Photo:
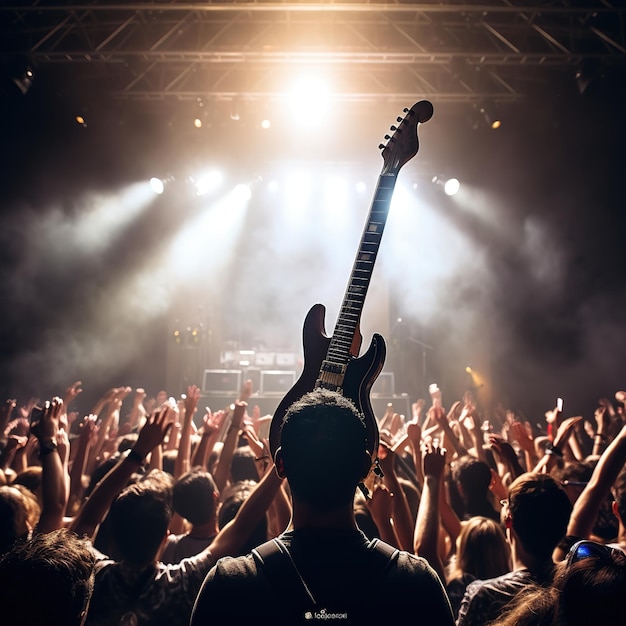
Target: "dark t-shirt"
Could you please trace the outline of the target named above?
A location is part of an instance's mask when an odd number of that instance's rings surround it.
[[[207,577],[194,607],[192,626],[226,623],[244,623],[245,619],[289,625],[320,622],[361,623],[401,623],[397,620],[418,618],[421,625],[452,626],[454,622],[445,591],[437,575],[425,560],[402,551],[388,568],[368,546],[369,542],[361,531],[302,529],[280,535],[280,539],[289,550],[304,584],[297,579],[298,574],[290,567],[283,570],[289,573],[289,580],[282,581],[273,574],[271,580],[263,566],[258,568],[253,555],[220,559]],[[304,583],[315,600],[315,604],[308,600]]]
[[[188,626],[192,608],[199,589],[207,573],[216,562],[208,551],[184,560],[175,565],[167,565],[160,562],[141,571],[129,567],[122,563],[104,559],[97,562],[95,568],[95,583],[86,621],[86,626]]]
[[[549,585],[553,577],[554,568],[548,568],[543,572],[532,573],[526,569],[517,570],[495,578],[471,582],[467,587],[458,612],[457,626],[482,626],[494,620],[501,614],[502,610],[518,593],[530,584]]]

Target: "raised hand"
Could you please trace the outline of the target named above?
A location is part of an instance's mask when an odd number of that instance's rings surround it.
[[[82,387],[82,383],[80,380],[74,382],[65,390],[65,394],[63,400],[65,407],[69,406],[78,396],[83,391]]]
[[[253,384],[251,378],[244,381],[240,390],[238,400],[243,402],[247,402],[253,394]]]
[[[50,401],[46,401],[42,411],[38,420],[32,423],[30,429],[32,434],[41,442],[56,441],[56,436],[59,429],[59,421],[63,410],[63,400],[59,397],[55,397]]]
[[[432,407],[442,407],[442,393],[437,384],[433,383],[429,385],[429,393],[431,397]]]
[[[566,419],[560,424],[553,441],[553,445],[558,448],[566,444],[576,425],[583,420],[583,416],[574,416]]]
[[[383,484],[377,484],[371,494],[371,498],[367,500],[367,507],[370,512],[375,523],[380,526],[383,520],[391,520],[393,507],[392,502],[393,497],[388,488]]]
[[[97,438],[97,431],[98,429],[96,424],[97,416],[92,414],[84,417],[82,422],[80,425],[80,432],[79,437],[85,441],[85,443],[94,444]]]
[[[425,406],[425,401],[421,398],[416,401],[416,402],[412,404],[412,416],[413,420],[419,422],[421,418],[422,413]]]
[[[521,475],[524,471],[519,462],[516,452],[509,442],[505,441],[501,436],[491,434],[489,437],[489,445],[494,452],[507,467],[514,477]]]
[[[191,419],[196,410],[198,402],[200,398],[201,393],[199,388],[195,385],[190,385],[187,389],[187,393],[184,402],[185,414],[188,419]]]
[[[535,455],[535,451],[534,440],[532,436],[530,436],[524,424],[518,421],[512,421],[511,426],[513,437],[523,450],[531,455]]]
[[[417,421],[412,421],[407,424],[406,434],[409,440],[414,449],[419,450],[421,445],[422,433],[421,427]]]
[[[441,447],[436,442],[432,444],[425,444],[423,454],[423,471],[426,478],[431,477],[440,481],[442,479],[446,461],[446,449]]]
[[[137,453],[145,457],[155,448],[163,442],[166,436],[172,427],[175,419],[175,409],[166,405],[148,417],[146,422],[139,434],[138,439],[133,448]]]
[[[12,413],[16,406],[16,399],[7,399],[0,407],[0,436],[3,434],[11,418]]]
[[[596,433],[602,433],[606,434],[608,432],[610,425],[610,413],[605,405],[601,405],[595,410],[594,415],[595,420],[597,428]]]

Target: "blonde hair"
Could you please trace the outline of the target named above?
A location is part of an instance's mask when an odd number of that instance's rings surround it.
[[[468,573],[479,579],[485,579],[499,576],[510,571],[510,549],[504,533],[500,525],[492,519],[480,516],[475,516],[462,523],[462,528],[456,543],[456,557],[449,576],[449,581],[459,578],[464,574]]]

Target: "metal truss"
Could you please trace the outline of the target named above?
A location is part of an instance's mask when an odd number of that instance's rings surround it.
[[[477,4],[469,2],[248,2],[146,2],[122,3],[103,0],[69,5],[56,0],[34,0],[0,7],[0,52],[5,60],[21,59],[35,68],[62,66],[83,89],[104,90],[117,98],[137,100],[271,100],[285,97],[287,78],[306,69],[322,68],[336,89],[337,100],[357,102],[410,101],[415,93],[446,103],[511,102],[521,98],[537,85],[573,76],[585,63],[608,68],[624,65],[626,58],[625,7],[617,0],[490,0]]]

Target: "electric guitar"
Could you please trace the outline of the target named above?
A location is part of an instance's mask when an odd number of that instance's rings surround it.
[[[280,430],[283,419],[289,407],[306,393],[320,387],[337,391],[354,402],[364,416],[367,430],[368,451],[374,464],[378,455],[379,430],[369,397],[371,388],[383,367],[386,354],[385,342],[381,334],[374,334],[369,348],[363,356],[359,357],[362,338],[360,331],[360,319],[387,217],[397,176],[402,166],[418,153],[417,124],[427,122],[433,115],[433,105],[424,99],[404,111],[405,118],[397,117],[398,126],[391,126],[392,136],[386,135],[387,145],[379,144],[384,162],[335,328],[332,337],[325,335],[325,307],[321,304],[315,304],[304,319],[303,334],[304,362],[302,374],[277,407],[270,426],[269,440],[272,456],[280,444]]]

